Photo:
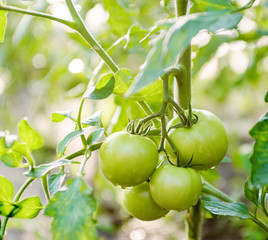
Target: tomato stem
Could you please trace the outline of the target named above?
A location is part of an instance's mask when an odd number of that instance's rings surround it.
[[[202,217],[201,210],[201,204],[200,199],[197,204],[188,209],[187,215],[186,220],[187,218],[188,230],[188,240],[197,240],[201,237],[198,235],[200,235],[201,217]]]

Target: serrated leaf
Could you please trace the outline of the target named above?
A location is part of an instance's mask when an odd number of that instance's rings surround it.
[[[59,159],[59,160],[46,164],[39,165],[39,166],[32,169],[27,172],[24,173],[25,176],[35,178],[39,178],[45,175],[55,168],[59,167],[64,166],[67,164],[68,164],[72,163],[72,161],[64,159]]]
[[[65,176],[64,170],[60,171],[59,173],[53,174],[49,177],[48,182],[49,191],[51,195],[52,195],[60,189],[61,185],[64,180]]]
[[[254,145],[254,151],[250,159],[252,165],[251,176],[250,180],[254,188],[259,188],[264,187],[268,185],[268,174],[267,176],[268,168],[268,111],[250,131],[250,134],[256,141]]]
[[[247,219],[251,217],[249,214],[249,212],[247,207],[245,204],[237,202],[227,203],[228,202],[223,202],[212,200],[207,200],[203,199],[202,202],[203,205],[205,209],[212,213],[212,214],[224,216],[231,216],[238,217],[241,219]]]
[[[67,110],[65,111],[60,111],[52,113],[51,118],[52,121],[55,122],[59,122],[63,121],[66,117],[72,120],[74,120],[74,119],[71,114],[74,111],[72,110]]]
[[[82,178],[76,177],[78,178],[69,179],[67,182],[67,189],[63,191],[58,191],[50,201],[46,207],[44,214],[53,217],[52,228],[51,227],[53,240],[71,240],[75,239],[84,240],[97,240],[98,238],[97,233],[92,216],[96,208],[96,202],[92,194],[92,188],[88,187]]]
[[[95,86],[90,86],[82,97],[90,99],[99,100],[104,99],[110,96],[113,92],[115,81],[113,74],[108,74],[106,75],[105,75],[97,82]]]
[[[87,141],[88,145],[91,145],[101,137],[104,132],[104,129],[102,128],[100,129],[98,129],[90,133],[89,137],[88,135]]]
[[[259,189],[255,189],[249,179],[248,179],[245,184],[244,187],[244,194],[247,198],[248,199],[252,202],[257,206],[259,205],[259,194],[260,190]]]
[[[255,140],[268,141],[268,111],[258,122],[250,131],[250,134]]]
[[[211,11],[227,9],[233,9],[233,7],[230,3],[229,0],[212,0],[214,1],[208,0],[193,0],[194,3],[202,10],[207,11]]]
[[[0,176],[0,201],[4,201],[9,202],[11,201],[14,193],[14,188],[11,182],[6,178],[2,176]]]
[[[93,115],[82,121],[82,124],[89,125],[89,126],[93,126],[102,127],[101,116],[101,115],[103,111],[101,110],[102,111],[95,112]]]
[[[7,167],[16,168],[21,168],[26,167],[28,166],[22,163],[23,156],[20,154],[16,152],[9,152],[11,153],[7,153],[1,156],[0,159]]]
[[[18,218],[27,219],[31,219],[36,217],[43,208],[40,198],[36,196],[32,197],[30,197],[23,200],[15,204],[16,206],[12,213],[11,217]]]
[[[1,43],[4,39],[5,30],[7,21],[6,14],[8,12],[4,11],[1,11],[0,9],[0,41]]]
[[[188,16],[184,16],[172,21],[169,20],[168,24],[163,26],[169,26],[167,31],[162,30],[162,33],[155,39],[153,47],[148,56],[141,72],[136,77],[131,87],[125,95],[129,96],[156,80],[165,73],[165,69],[175,64],[179,54],[183,53],[183,52],[191,42],[191,40],[200,30],[206,29],[213,33],[221,29],[231,29],[237,26],[242,18],[242,13],[231,13],[227,11],[220,11],[218,12],[213,12],[193,14]]]
[[[23,119],[19,122],[18,126],[18,130],[19,136],[22,142],[24,142],[27,146],[27,147],[30,151],[33,150],[41,148],[44,142],[43,140],[38,133],[38,132],[33,129],[25,119]]]
[[[66,148],[71,141],[77,137],[83,134],[84,132],[84,130],[76,130],[72,132],[71,131],[68,135],[67,134],[64,138],[58,145],[56,151],[59,159],[64,153]]]

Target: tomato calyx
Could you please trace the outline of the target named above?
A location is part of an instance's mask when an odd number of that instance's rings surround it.
[[[143,136],[147,136],[150,130],[151,130],[152,125],[151,121],[146,127],[145,123],[147,122],[139,121],[136,125],[136,119],[135,119],[131,121],[129,119],[129,122],[127,126],[127,130],[130,134]]]

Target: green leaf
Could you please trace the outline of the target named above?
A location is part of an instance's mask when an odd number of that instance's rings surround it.
[[[6,178],[2,176],[0,176],[0,201],[2,201],[11,202],[14,192],[14,188],[11,182]]]
[[[72,110],[67,110],[65,111],[61,111],[52,113],[51,118],[52,121],[55,122],[59,122],[63,121],[66,117],[72,120],[74,120],[74,119],[71,114],[74,111]]]
[[[90,86],[85,93],[83,97],[85,98],[97,100],[104,99],[111,95],[113,92],[115,81],[113,74],[109,74],[105,75],[99,80],[95,86]]]
[[[0,160],[7,166],[13,168],[20,168],[27,167],[27,165],[22,163],[22,158],[24,157],[20,154],[16,152],[10,152],[12,153],[8,153],[0,157]]]
[[[247,219],[251,217],[249,214],[249,212],[247,207],[245,204],[237,202],[230,203],[217,201],[215,200],[206,200],[205,197],[202,201],[202,203],[205,209],[212,213],[212,214],[224,216],[231,216],[238,217],[241,219]]]
[[[101,116],[101,115],[103,111],[101,110],[102,111],[95,112],[93,115],[82,121],[82,125],[83,124],[91,126],[102,127]]]
[[[38,167],[32,169],[27,172],[24,173],[25,176],[35,178],[39,178],[45,175],[55,168],[59,167],[64,166],[67,164],[73,163],[72,162],[72,161],[64,159],[59,159],[59,160],[46,164],[39,165]]]
[[[5,137],[5,147],[7,148],[11,148],[12,147],[14,143],[17,138],[17,136],[15,135],[7,134]]]
[[[17,203],[16,202],[16,206],[12,213],[11,217],[18,218],[27,219],[31,219],[36,217],[43,208],[39,197],[35,196],[36,197],[30,197],[23,200]]]
[[[163,96],[163,87],[162,80],[160,80],[152,83],[148,86],[128,97],[128,99],[136,101],[151,100],[156,100],[161,101],[161,100]],[[122,97],[124,97],[124,95],[129,88],[133,81],[132,72],[128,69],[121,69],[114,74],[115,80],[115,85],[113,93]]]
[[[23,119],[19,122],[18,126],[19,136],[22,142],[24,142],[27,146],[27,147],[30,151],[33,150],[41,148],[43,144],[43,140],[38,133],[38,132],[31,128],[31,127],[25,119]]]
[[[67,134],[64,138],[58,145],[56,151],[59,159],[64,153],[66,148],[71,141],[77,137],[83,134],[84,132],[84,130],[76,130],[72,132],[71,131],[68,135]]]
[[[268,178],[267,174],[268,170],[268,111],[250,131],[250,134],[256,141],[254,145],[254,151],[250,159],[251,163],[252,163],[252,167],[250,180],[254,188],[260,188],[264,187],[268,185]]]
[[[91,145],[97,140],[101,137],[104,132],[104,129],[102,128],[100,129],[98,129],[90,133],[90,134],[87,139],[88,146],[89,145]]]
[[[6,14],[8,12],[4,11],[0,11],[0,41],[1,43],[4,39],[5,30],[7,21]]]
[[[264,141],[268,141],[268,111],[258,122],[250,131],[250,135],[256,140]]]
[[[233,9],[233,7],[230,3],[229,0],[212,0],[214,1],[208,0],[193,0],[193,1],[201,10],[206,11],[211,11],[227,9]]]
[[[227,11],[222,11],[218,12],[200,13],[181,17],[175,20],[169,20],[168,23],[164,23],[164,27],[166,30],[162,30],[161,34],[155,39],[153,47],[148,56],[141,72],[136,77],[131,87],[125,95],[129,96],[156,80],[165,73],[165,69],[175,64],[179,54],[183,53],[183,52],[191,42],[191,40],[200,30],[206,29],[213,33],[221,29],[231,29],[237,26],[242,18],[242,13],[231,13]]]
[[[5,216],[9,215],[9,214],[14,208],[14,206],[12,204],[12,199],[14,192],[14,188],[11,182],[6,178],[2,176],[0,176],[0,215]]]
[[[121,36],[127,32],[128,28],[132,25],[132,21],[131,20],[130,15],[127,11],[128,7],[128,5],[124,6],[119,4],[123,2],[121,1],[122,2],[115,0],[103,0],[104,7],[109,13],[109,18],[108,22],[112,28],[116,35]]]
[[[63,181],[65,177],[65,175],[64,170],[60,171],[59,173],[53,174],[49,177],[48,182],[49,191],[51,195],[52,195],[59,190]]]
[[[256,189],[252,186],[252,184],[249,179],[248,179],[245,184],[244,189],[244,193],[247,198],[248,199],[252,202],[257,206],[259,206],[259,194],[260,190]]]
[[[97,240],[98,238],[97,233],[92,216],[96,208],[96,202],[93,196],[92,192],[92,188],[88,187],[82,178],[76,177],[78,178],[69,179],[67,182],[67,189],[63,191],[58,191],[50,201],[47,206],[44,213],[45,215],[50,216],[54,218],[52,224],[52,236],[53,240],[71,240],[75,239],[84,240]]]
[[[268,92],[267,90],[265,97],[265,102],[268,103]]]
[[[193,60],[193,64],[192,75],[195,76],[206,62],[208,62],[216,53],[218,48],[224,43],[228,42],[233,39],[231,38],[226,36],[218,35],[212,35],[208,44],[198,49],[197,55]]]

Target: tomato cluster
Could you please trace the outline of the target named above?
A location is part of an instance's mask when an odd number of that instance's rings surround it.
[[[146,221],[155,220],[167,214],[169,210],[183,211],[196,204],[201,193],[202,187],[202,182],[198,170],[205,170],[215,166],[219,163],[226,153],[228,144],[227,135],[223,125],[219,119],[213,114],[204,110],[194,110],[193,113],[197,117],[198,121],[190,127],[179,127],[177,128],[171,127],[180,123],[180,118],[173,119],[167,126],[170,129],[169,136],[177,151],[177,157],[174,153],[170,145],[166,143],[165,147],[174,165],[168,164],[169,165],[160,164],[161,166],[157,168],[159,157],[157,146],[150,138],[131,134],[127,132],[119,132],[111,134],[104,142],[100,149],[100,166],[105,177],[115,185],[119,185],[124,188],[123,199],[123,204],[130,214],[139,219]]]

